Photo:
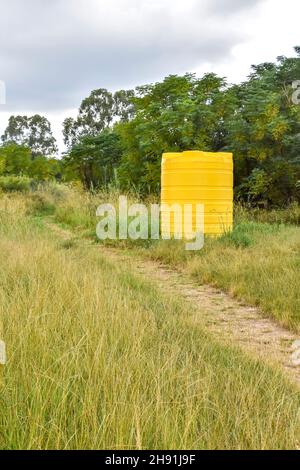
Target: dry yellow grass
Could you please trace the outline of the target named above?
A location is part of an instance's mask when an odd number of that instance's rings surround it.
[[[237,211],[234,232],[219,239],[207,239],[203,251],[190,253],[185,251],[181,243],[164,241],[149,243],[116,242],[118,247],[133,248],[139,248],[142,255],[186,269],[198,282],[214,284],[222,288],[250,304],[259,306],[269,315],[274,318],[282,325],[300,332],[300,256],[300,227],[282,223],[284,221],[298,221],[299,206],[292,206],[284,211],[261,212],[257,211],[250,212],[237,207]],[[100,202],[111,202],[118,206],[118,193],[102,193],[95,195],[70,191],[67,198],[57,203],[54,214],[57,221],[70,227],[74,230],[95,237],[95,228],[97,221],[95,215],[96,208]],[[269,220],[274,223],[265,223]]]
[[[86,246],[80,242],[67,243],[48,231],[42,220],[24,215],[28,208],[22,199],[1,200],[0,251],[1,262],[0,281],[0,312],[8,354],[8,360],[1,389],[0,443],[1,449],[77,449],[81,448],[116,449],[197,449],[245,449],[296,448],[299,441],[299,392],[276,371],[211,337],[203,327],[190,321],[192,313],[184,303],[158,291],[152,283],[141,280],[130,272],[130,264],[108,262],[97,246]]]
[[[225,237],[219,240],[207,240],[203,250],[194,254],[185,253],[180,243],[172,242],[170,248],[170,243],[160,242],[152,246],[150,250],[144,251],[144,255],[182,268],[201,284],[206,283],[220,287],[247,303],[261,307],[263,311],[282,325],[291,329],[296,332],[300,333],[300,228],[295,226],[280,226],[247,222],[237,227],[237,231],[231,236]]]

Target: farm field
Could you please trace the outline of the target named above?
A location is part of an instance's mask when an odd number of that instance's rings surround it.
[[[179,291],[177,296],[158,286],[153,279],[141,276],[132,269],[131,257],[138,256],[161,260],[173,266],[180,266],[198,282],[212,282],[232,291],[239,281],[246,282],[246,275],[241,268],[246,256],[249,270],[255,252],[258,259],[265,250],[263,240],[267,241],[266,270],[286,262],[285,276],[274,275],[269,286],[275,285],[270,292],[254,297],[255,285],[266,282],[260,269],[252,271],[253,287],[247,301],[259,304],[268,313],[296,332],[298,326],[297,317],[290,315],[299,301],[297,287],[299,229],[295,226],[263,224],[244,220],[231,237],[214,242],[214,256],[209,242],[204,252],[187,259],[177,245],[168,250],[161,242],[151,246],[133,246],[131,242],[125,242],[122,247],[127,257],[110,256],[92,238],[95,221],[93,206],[102,196],[86,196],[71,190],[55,188],[49,191],[24,195],[0,196],[0,233],[1,272],[0,277],[0,311],[4,338],[7,346],[8,362],[2,372],[1,389],[0,445],[2,449],[76,449],[80,448],[117,449],[286,449],[298,447],[300,436],[299,408],[300,400],[299,388],[278,368],[242,350],[234,340],[225,340],[210,329],[202,319],[201,310],[186,302]],[[281,318],[271,307],[283,303],[280,283],[287,291],[288,307]],[[222,271],[215,268],[219,249],[224,254]],[[243,230],[243,223],[253,228],[246,236]],[[75,235],[70,239],[63,235],[68,228]],[[235,293],[244,298],[241,286]]]

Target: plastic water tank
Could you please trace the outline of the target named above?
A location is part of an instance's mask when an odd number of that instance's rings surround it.
[[[163,237],[168,231],[168,221],[171,221],[170,228],[171,236],[181,231],[181,227],[179,227],[175,217],[171,218],[164,208],[163,204],[167,204],[168,206],[179,205],[184,212],[184,205],[188,204],[192,205],[192,213],[193,227],[195,230],[196,220],[195,214],[196,210],[196,204],[202,204],[204,209],[204,234],[217,236],[231,230],[233,225],[233,157],[231,153],[216,153],[197,151],[187,151],[180,153],[164,153],[162,159],[162,178],[161,201],[162,205],[161,224]]]

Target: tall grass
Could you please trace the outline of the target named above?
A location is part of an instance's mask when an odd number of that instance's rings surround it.
[[[149,241],[132,242],[131,240],[111,242],[117,246],[124,249],[137,250],[140,255],[153,258],[185,270],[199,282],[215,284],[251,304],[260,306],[265,313],[273,317],[283,325],[300,332],[300,300],[299,296],[300,286],[300,228],[296,225],[299,213],[299,206],[293,205],[289,208],[276,211],[253,210],[237,205],[235,213],[235,227],[233,231],[218,239],[206,239],[204,249],[199,252],[190,253],[185,251],[182,243],[171,241]],[[97,206],[104,202],[111,202],[118,207],[119,192],[91,194],[62,187],[63,195],[59,198],[46,190],[41,190],[33,195],[25,198],[29,213],[37,215],[52,214],[57,222],[72,228],[76,233],[96,239],[95,231],[97,222],[95,214]],[[129,203],[136,202],[136,196],[132,193],[129,197]]]
[[[0,237],[0,315],[4,325],[4,336],[8,351],[8,362],[1,387],[0,444],[1,449],[142,449],[233,449],[297,448],[299,440],[299,394],[279,373],[248,357],[235,348],[208,334],[187,305],[158,291],[151,282],[142,281],[132,274],[129,262],[120,264],[109,262],[101,253],[97,246],[69,245],[67,250],[65,243],[47,230],[42,219],[26,216],[27,205],[20,201],[7,200],[1,214]]]
[[[296,331],[300,332],[300,228],[291,226],[263,224],[255,222],[244,222],[237,225],[234,231],[218,239],[207,239],[204,248],[200,251],[192,254],[185,252],[182,245],[176,242],[170,243],[162,242],[152,245],[150,249],[143,252],[148,257],[168,263],[175,267],[181,267],[200,283],[207,283],[218,286],[244,301],[250,304],[260,306],[266,314],[276,319],[279,323]]]
[[[236,204],[235,211],[235,217],[237,222],[242,221],[253,221],[262,223],[277,224],[300,225],[300,205],[297,203],[293,203],[285,208],[270,209],[270,210],[259,208],[248,208],[240,204]]]

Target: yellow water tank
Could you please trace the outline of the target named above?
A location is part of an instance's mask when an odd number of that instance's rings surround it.
[[[192,212],[193,229],[195,229],[196,219],[195,215],[197,204],[203,205],[204,213],[204,234],[217,236],[232,229],[233,223],[233,157],[231,153],[216,153],[197,151],[188,151],[180,153],[164,153],[162,159],[162,184],[161,195],[162,209],[161,218],[162,236],[166,235],[170,229],[171,236],[179,232],[185,234],[178,225],[179,221],[175,217],[171,218],[164,207],[176,205],[181,207],[183,215],[185,205],[190,205]]]

